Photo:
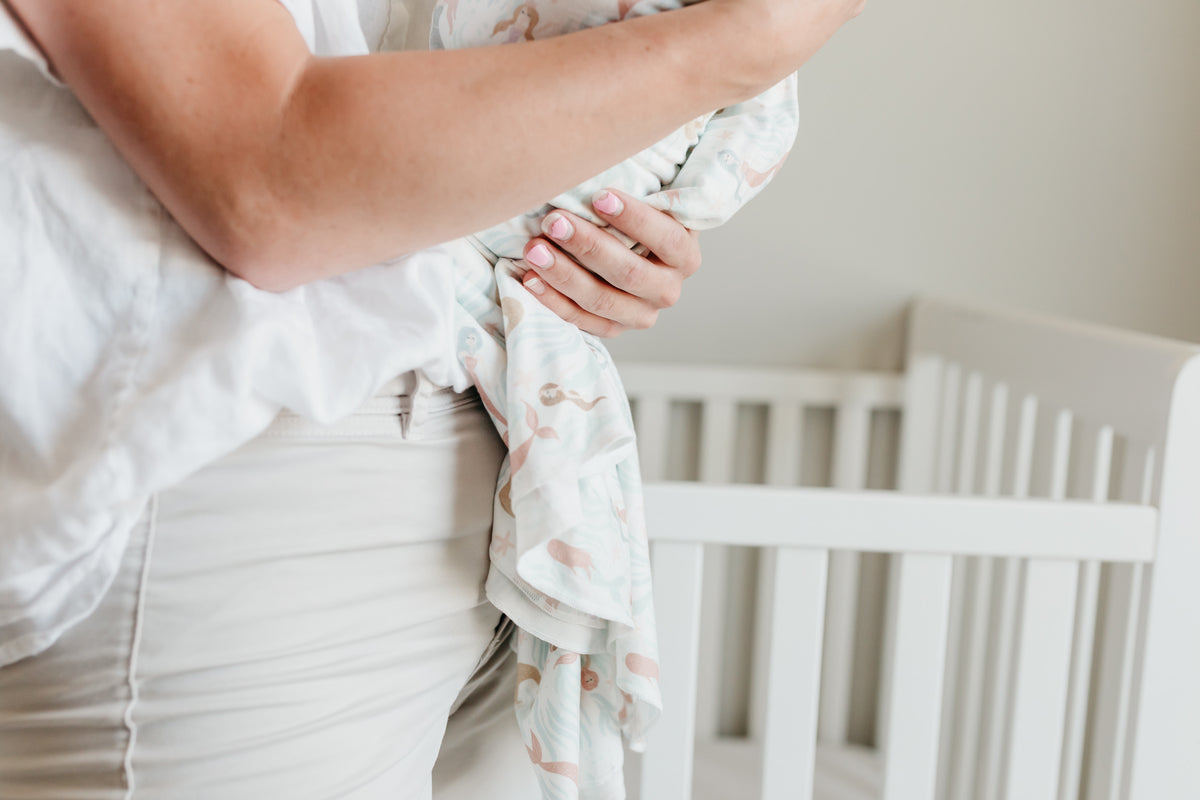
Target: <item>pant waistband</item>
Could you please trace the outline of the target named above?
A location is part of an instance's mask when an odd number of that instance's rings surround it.
[[[399,432],[405,439],[420,438],[421,431],[431,412],[435,413],[479,400],[477,393],[472,387],[461,393],[455,392],[453,388],[434,385],[421,371],[410,371],[397,376],[385,384],[350,416],[330,424],[319,423],[287,410],[282,411],[262,435],[268,437],[331,437],[385,435]]]

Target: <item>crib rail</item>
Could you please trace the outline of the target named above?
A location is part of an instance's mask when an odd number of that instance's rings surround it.
[[[622,365],[622,378],[633,402],[643,477],[651,483],[669,478],[671,456],[678,456],[681,436],[671,435],[681,405],[694,404],[700,411],[696,479],[707,485],[732,482],[738,453],[740,412],[752,408],[765,409],[761,481],[774,486],[797,486],[801,481],[801,457],[823,433],[828,433],[828,484],[851,491],[866,486],[873,415],[898,412],[905,387],[900,375],[893,373],[692,366],[639,363]],[[730,675],[740,672],[739,665],[728,662],[727,632],[750,614],[738,584],[752,582],[758,587],[752,608],[764,609],[772,602],[768,589],[773,572],[772,553],[764,553],[756,563],[746,563],[746,553],[711,545],[706,552],[699,682],[702,701],[697,708],[696,732],[703,739],[721,734],[721,696],[730,693]],[[828,569],[820,707],[821,740],[840,744],[848,740],[859,581],[859,554],[843,549],[832,552]],[[754,614],[750,669],[755,675],[749,682],[749,731],[763,739],[766,714],[765,671],[769,633],[763,614]],[[831,430],[824,431],[807,416],[812,411],[832,412]]]
[[[665,701],[676,709],[650,736],[648,758],[642,773],[642,797],[685,800],[691,797],[693,716],[697,692],[695,667],[699,654],[700,590],[703,544],[734,543],[776,550],[768,591],[771,634],[767,651],[767,717],[761,771],[762,800],[812,797],[825,584],[829,553],[835,548],[910,554],[981,554],[1030,558],[1030,564],[1073,564],[1082,559],[1140,563],[1153,558],[1157,511],[1143,506],[1116,504],[1103,507],[1081,503],[1031,503],[946,497],[922,498],[888,493],[662,483],[647,488],[648,525],[654,534],[657,594],[663,599],[662,668]],[[932,764],[937,756],[936,715],[924,714],[929,733],[914,728],[914,714],[899,710],[907,725],[906,736],[925,745],[926,751],[894,765],[885,782],[886,797],[918,797],[908,792],[924,782],[932,792],[929,774],[912,773],[912,765]],[[911,630],[905,636],[918,659],[938,658],[939,649]],[[922,609],[923,617],[934,620],[948,616],[949,591],[941,591],[937,604]],[[897,699],[903,707],[912,704],[908,696]],[[1025,687],[1037,697],[1040,685]]]
[[[882,491],[843,492],[817,488],[780,489],[771,487],[706,485],[682,482],[663,482],[647,487],[647,523],[655,542],[732,543],[754,547],[791,547],[868,552],[941,554],[1143,563],[1154,559],[1157,509],[1134,504],[1036,501],[938,496],[919,496]]]
[[[663,687],[668,710],[645,765],[643,798],[690,797],[692,743],[720,741],[720,672],[752,671],[749,740],[760,743],[762,797],[811,797],[814,754],[847,743],[853,660],[877,657],[855,628],[863,561],[890,553],[875,745],[880,755],[879,790],[861,796],[889,800],[1147,800],[1200,796],[1200,776],[1191,765],[1200,740],[1200,445],[1200,347],[1030,315],[923,300],[912,308],[906,375],[634,365],[621,370],[632,398],[645,477],[661,619]],[[878,468],[879,422],[899,411],[902,423],[895,493],[863,490]],[[749,616],[732,583],[756,582],[751,660],[724,643]],[[746,407],[765,409],[761,451],[746,456]],[[802,453],[823,436],[828,464],[815,489]],[[680,447],[696,458],[697,470],[680,475]],[[679,437],[680,406],[699,411]],[[762,549],[749,570],[739,560],[749,546]],[[810,415],[823,408],[826,432]]]

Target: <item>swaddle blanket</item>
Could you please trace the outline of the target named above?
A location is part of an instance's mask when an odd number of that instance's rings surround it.
[[[553,208],[566,209],[599,224],[588,202],[595,191],[614,186],[669,212],[691,229],[720,225],[764,186],[780,167],[796,134],[798,114],[794,75],[755,99],[701,117],[644,151],[537,209],[479,233],[454,247],[459,362],[472,379],[508,449],[495,496],[488,598],[520,626],[515,645],[518,655],[517,718],[545,800],[624,798],[622,734],[636,751],[661,708],[649,559],[632,417],[617,371],[601,341],[558,318],[523,288],[516,264],[530,238],[540,234],[539,219]],[[545,37],[630,16],[679,7],[676,2],[613,0],[440,0],[434,11],[431,47],[456,48]]]

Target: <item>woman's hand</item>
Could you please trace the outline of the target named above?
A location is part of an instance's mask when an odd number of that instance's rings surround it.
[[[655,324],[659,311],[674,305],[681,293],[683,281],[699,269],[701,257],[697,236],[670,216],[622,192],[610,190],[593,198],[593,207],[599,217],[649,250],[646,256],[638,255],[609,232],[569,212],[556,211],[546,216],[541,224],[545,237],[530,240],[525,249],[524,286],[559,317],[596,336],[611,338],[627,330],[650,328]]]

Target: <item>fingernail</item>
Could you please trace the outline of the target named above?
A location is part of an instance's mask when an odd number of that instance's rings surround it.
[[[537,244],[526,253],[526,259],[535,266],[544,268],[550,265],[553,259],[552,254],[546,246],[541,244]]]
[[[523,284],[527,289],[537,295],[542,295],[545,291],[545,285],[543,281],[536,277],[531,277]]]
[[[622,211],[623,205],[619,198],[611,192],[604,191],[593,197],[592,204],[597,211],[610,216],[618,214]]]
[[[569,239],[574,231],[573,226],[565,217],[560,214],[551,214],[543,220],[542,225],[543,230],[550,236],[559,241],[565,241]]]

